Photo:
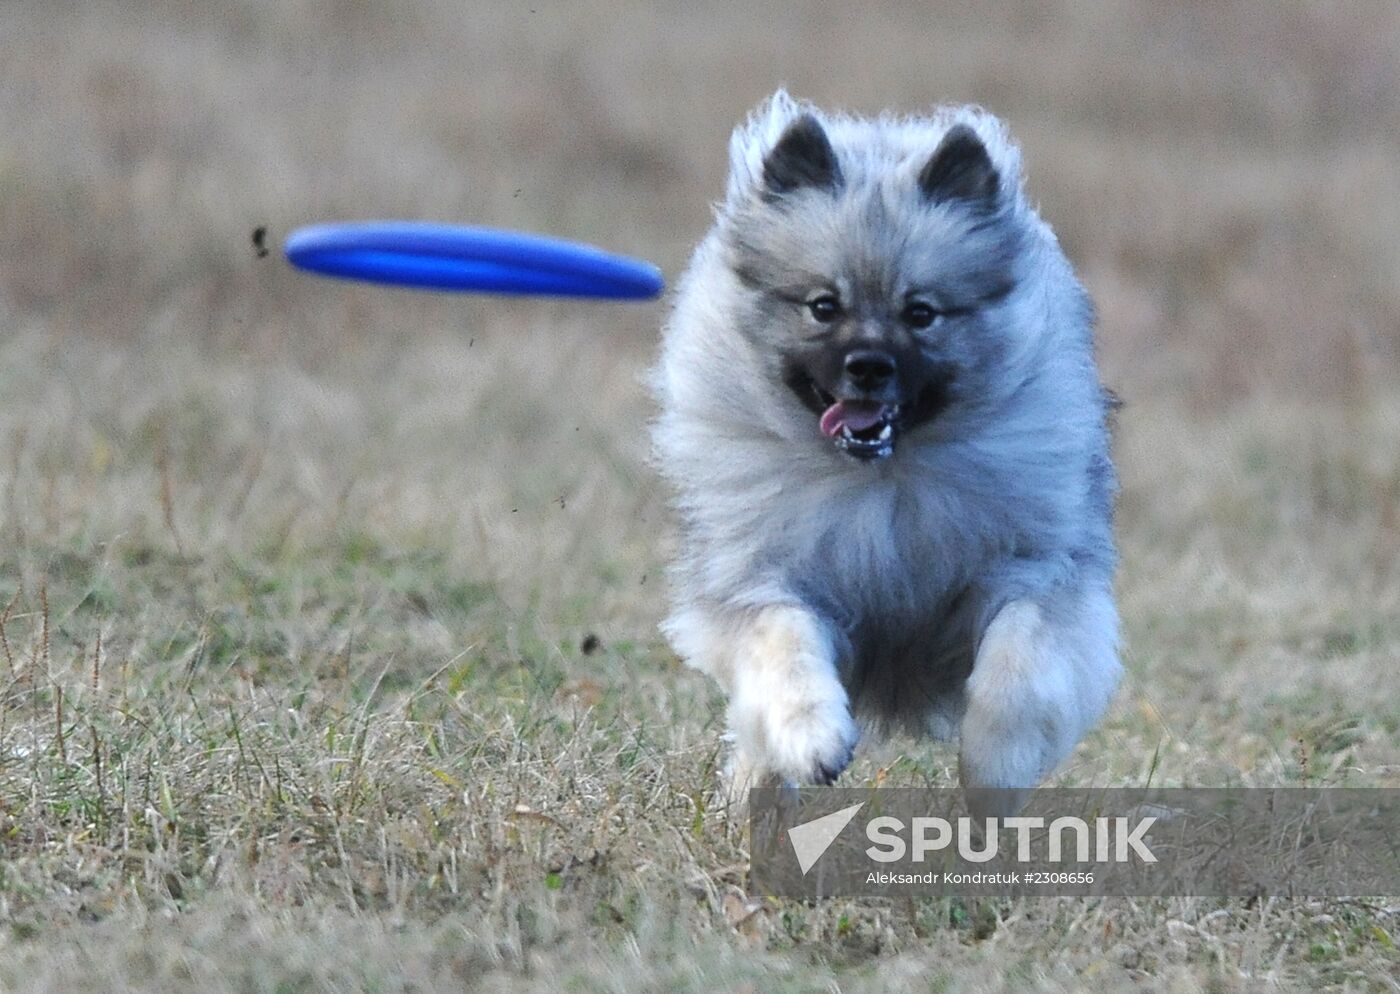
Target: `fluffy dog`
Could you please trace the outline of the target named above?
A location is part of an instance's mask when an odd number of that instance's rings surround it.
[[[1064,758],[1105,709],[1119,677],[1108,419],[1111,404],[1093,362],[1092,307],[1051,231],[1024,197],[1019,152],[998,120],[976,108],[941,108],[928,117],[863,119],[824,112],[778,92],[732,134],[727,194],[679,285],[653,382],[662,409],[654,433],[657,461],[676,491],[682,547],[671,574],[676,607],[663,627],[678,653],[727,690],[732,785],[832,783],[849,763],[860,733],[896,729],[960,740],[960,776],[965,789],[1011,788],[1012,808]]]

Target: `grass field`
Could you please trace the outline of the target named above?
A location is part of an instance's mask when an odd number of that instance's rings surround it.
[[[656,259],[674,277],[721,191],[727,129],[775,85],[857,111],[976,99],[1007,117],[1025,145],[1031,187],[1099,302],[1104,373],[1125,399],[1117,438],[1127,679],[1111,713],[1057,780],[1086,784],[1315,784],[1400,785],[1400,156],[1400,8],[1392,3],[1015,3],[935,17],[911,2],[798,13],[688,4],[186,3],[12,4],[0,42],[0,761],[0,991],[971,991],[1400,989],[1400,900],[764,901],[745,893],[746,841],[715,800],[721,701],[712,685],[681,667],[654,630],[665,604],[666,495],[646,463],[649,402],[637,380],[652,356],[662,309],[439,297],[332,283],[292,274],[274,250],[291,226],[335,217],[424,217],[546,230]],[[848,783],[951,784],[951,749],[901,740],[861,752]],[[263,224],[274,252],[259,258],[249,234]]]

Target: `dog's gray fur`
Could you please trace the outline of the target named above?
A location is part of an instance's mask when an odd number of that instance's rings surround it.
[[[995,118],[975,108],[943,108],[926,117],[862,119],[826,113],[778,92],[732,135],[728,192],[679,286],[653,383],[663,411],[654,430],[658,462],[675,489],[683,547],[671,573],[676,605],[664,628],[679,653],[727,689],[736,787],[768,780],[828,783],[847,764],[860,726],[961,737],[961,776],[965,786],[1030,789],[1063,760],[1106,706],[1119,676],[1111,506],[1115,483],[1108,445],[1109,398],[1100,384],[1093,357],[1091,305],[1052,233],[1025,200],[1018,151]],[[854,343],[875,343],[898,355],[905,408],[924,385],[931,391],[926,420],[903,429],[890,458],[854,459],[821,433],[804,376],[836,393],[822,364]],[[915,294],[944,314],[928,329],[912,329],[896,317]],[[844,302],[841,323],[818,327],[805,303],[827,291]]]

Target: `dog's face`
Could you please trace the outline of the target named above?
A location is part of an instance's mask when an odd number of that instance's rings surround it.
[[[954,404],[974,402],[1010,345],[991,313],[1016,285],[1023,232],[1004,182],[974,129],[955,124],[935,146],[916,154],[837,146],[814,115],[804,114],[790,123],[764,158],[755,189],[721,215],[720,229],[728,263],[744,290],[736,305],[739,328],[754,344],[775,389],[792,392],[791,411],[848,457],[876,461],[894,455],[902,438],[945,414]]]

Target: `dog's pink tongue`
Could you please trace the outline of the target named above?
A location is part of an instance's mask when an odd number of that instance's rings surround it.
[[[836,401],[822,415],[820,421],[820,430],[828,437],[835,436],[844,426],[855,432],[870,428],[880,421],[884,410],[884,405],[879,403],[852,401]]]

